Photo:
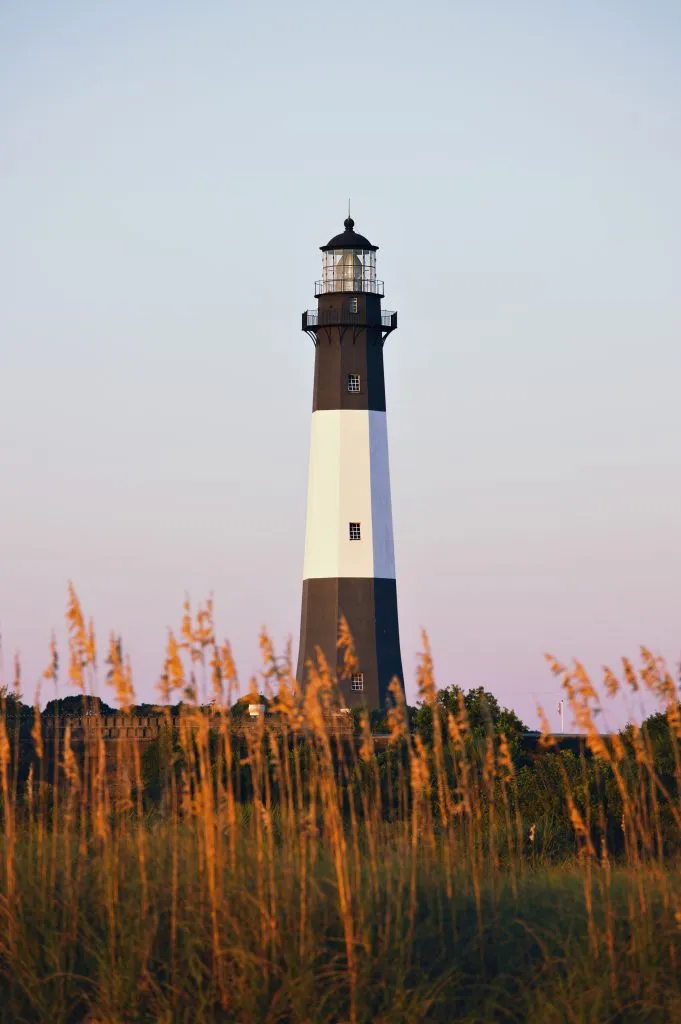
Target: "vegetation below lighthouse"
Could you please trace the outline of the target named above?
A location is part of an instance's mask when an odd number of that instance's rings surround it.
[[[585,739],[574,751],[562,748],[547,730],[530,743],[522,722],[482,690],[437,689],[426,637],[418,673],[419,705],[409,710],[396,686],[385,718],[341,712],[326,664],[312,665],[309,686],[299,694],[287,656],[278,658],[264,633],[261,688],[235,702],[236,672],[228,644],[216,643],[210,604],[193,615],[187,607],[180,630],[169,639],[157,708],[135,706],[131,670],[118,637],[110,638],[106,675],[123,709],[115,713],[91,697],[48,707],[41,715],[5,688],[0,724],[0,1021],[526,1021],[674,1020],[681,1012],[681,873],[676,860],[681,836],[681,722],[676,684],[660,662],[644,650],[639,669],[625,660],[621,679],[607,672],[603,684],[614,695],[621,686],[641,687],[660,699],[660,713],[639,727],[603,737],[593,724],[597,690],[582,667],[551,663]],[[90,693],[96,688],[96,642],[73,592],[69,606],[71,681]],[[147,736],[127,736],[132,720],[154,721]],[[344,671],[354,668],[350,637],[342,649]],[[56,680],[59,662],[54,647],[46,675]]]

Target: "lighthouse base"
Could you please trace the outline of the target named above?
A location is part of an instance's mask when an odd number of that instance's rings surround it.
[[[320,647],[332,671],[336,673],[342,698],[348,706],[364,705],[370,709],[386,707],[389,683],[396,675],[403,686],[403,673],[401,660],[395,579],[379,578],[316,578],[303,581],[301,628],[297,676],[300,685],[304,686],[307,680],[306,661],[315,661],[315,648]],[[345,616],[352,636],[362,678],[354,681],[342,678],[342,657],[337,650],[338,628],[341,616]]]

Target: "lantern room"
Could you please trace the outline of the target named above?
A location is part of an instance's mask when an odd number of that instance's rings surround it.
[[[345,231],[331,239],[326,245],[321,247],[322,253],[322,280],[316,282],[315,296],[337,292],[384,294],[383,282],[376,279],[376,252],[378,247],[371,244],[367,238],[355,232],[353,219],[349,216],[344,223]]]

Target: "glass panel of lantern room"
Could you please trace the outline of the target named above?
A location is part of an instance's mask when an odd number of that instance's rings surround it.
[[[322,260],[322,293],[354,291],[359,292],[376,292],[376,260],[374,251],[349,249],[338,249],[324,252]]]
[[[363,291],[363,265],[358,251],[349,249],[340,252],[335,268],[336,290],[345,291]]]
[[[376,290],[376,253],[373,251],[368,251],[364,253],[364,276],[368,291],[375,292]]]
[[[327,251],[323,253],[322,270],[322,288],[324,293],[334,291],[334,283],[335,253],[332,251]]]

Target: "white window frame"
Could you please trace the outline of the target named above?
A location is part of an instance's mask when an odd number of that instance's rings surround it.
[[[358,300],[355,296],[349,300],[349,309],[350,313],[358,313]]]
[[[362,672],[358,672],[351,675],[351,690],[354,692],[364,692],[364,676]]]
[[[348,373],[347,378],[347,392],[355,394],[360,393],[361,389],[361,379],[359,373]]]

